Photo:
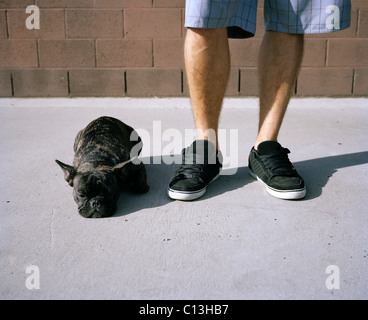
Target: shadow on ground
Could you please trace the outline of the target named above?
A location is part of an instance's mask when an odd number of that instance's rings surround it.
[[[174,172],[180,166],[177,164],[166,164],[162,157],[149,157],[151,158],[141,159],[146,165],[148,181],[150,188],[148,193],[141,195],[126,193],[121,194],[118,204],[118,210],[114,217],[124,216],[143,209],[161,207],[173,201],[167,195],[167,185]],[[307,186],[307,197],[303,200],[310,200],[319,197],[322,193],[323,189],[327,184],[329,180],[338,169],[364,164],[368,163],[368,151],[332,156],[296,162],[294,164],[298,171],[304,178]],[[221,177],[207,192],[202,198],[195,201],[202,201],[243,187],[255,180],[249,176],[247,166],[237,168],[235,174],[227,175],[225,170]]]
[[[312,159],[295,163],[295,166],[305,180],[307,187],[307,197],[303,200],[310,200],[319,197],[322,193],[323,189],[327,184],[329,180],[338,169],[361,165],[368,163],[368,150],[363,152],[361,152],[339,155],[326,157],[322,158]],[[360,185],[361,181],[357,180]]]

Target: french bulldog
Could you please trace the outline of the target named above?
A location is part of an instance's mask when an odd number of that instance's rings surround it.
[[[93,121],[78,133],[75,139],[73,165],[69,165],[55,160],[63,171],[65,179],[69,185],[73,187],[73,195],[78,207],[79,214],[87,218],[100,218],[113,216],[117,209],[117,201],[122,190],[126,190],[136,193],[146,193],[149,189],[147,183],[146,172],[144,164],[137,159],[142,149],[143,143],[135,130],[118,119],[103,116]]]

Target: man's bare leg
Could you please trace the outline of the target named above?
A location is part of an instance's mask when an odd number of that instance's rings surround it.
[[[227,28],[217,29],[196,29],[188,28],[185,43],[185,62],[191,100],[197,132],[197,139],[206,139],[211,141],[218,147],[218,127],[220,114],[230,72],[230,58],[227,32]],[[211,130],[214,134],[210,134]]]
[[[260,51],[258,65],[258,70],[260,93],[260,105],[259,128],[258,135],[254,144],[255,150],[262,141],[277,141],[278,134],[291,96],[293,92],[294,86],[302,60],[304,39],[303,35],[288,34],[271,31],[267,31],[264,37]]]
[[[221,167],[221,152],[215,150],[214,145],[218,150],[218,125],[224,96],[229,77],[230,67],[230,59],[227,29],[197,29],[188,28],[185,43],[185,61],[191,100],[197,133],[197,140],[207,140],[213,143],[200,143],[196,141],[189,147],[185,151],[182,164],[176,171],[168,186],[168,197],[177,200],[194,200],[204,195],[208,185],[220,175]]]
[[[261,48],[258,62],[260,93],[260,106],[259,129],[258,135],[249,156],[249,171],[252,176],[263,182],[268,193],[275,197],[282,199],[294,200],[304,198],[306,194],[306,187],[303,179],[297,172],[288,158],[288,149],[282,147],[277,141],[278,135],[294,86],[301,63],[303,52],[303,35],[293,35],[280,33],[271,31],[267,31],[264,37]]]

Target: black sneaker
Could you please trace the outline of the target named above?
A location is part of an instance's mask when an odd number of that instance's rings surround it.
[[[194,200],[204,195],[208,185],[219,177],[222,166],[222,157],[221,152],[216,150],[214,144],[206,140],[196,140],[187,148],[182,150],[182,164],[176,171],[173,178],[170,180],[168,190],[168,196],[173,199],[178,200]]]
[[[291,152],[286,148],[283,148],[277,141],[265,141],[258,145],[258,150],[252,149],[249,156],[249,172],[251,176],[264,183],[265,186],[268,193],[275,197],[282,199],[292,200],[304,198],[306,194],[306,190],[304,182],[301,176],[297,172],[290,161],[287,155]]]

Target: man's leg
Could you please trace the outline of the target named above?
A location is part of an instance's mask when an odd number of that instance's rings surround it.
[[[204,29],[188,28],[185,44],[185,61],[191,100],[197,132],[197,140],[193,144],[183,151],[183,159],[182,164],[176,171],[169,183],[168,194],[172,199],[181,200],[193,200],[203,196],[206,191],[207,186],[219,176],[222,165],[221,153],[218,149],[218,124],[224,96],[229,77],[230,67],[230,59],[227,28],[215,29]]]
[[[191,100],[197,132],[197,139],[206,139],[212,141],[218,148],[218,142],[217,135],[219,119],[223,101],[229,77],[230,69],[230,58],[227,32],[227,28],[215,29],[198,29],[188,28],[185,43],[185,62]],[[215,136],[208,134],[213,130]]]
[[[304,181],[297,172],[288,157],[289,150],[281,146],[277,141],[278,134],[291,96],[299,69],[301,64],[303,52],[303,35],[288,34],[271,31],[267,31],[261,47],[258,64],[260,93],[260,106],[259,129],[257,138],[249,156],[249,167],[251,175],[264,183],[268,192],[275,197],[283,199],[300,199],[306,196],[306,190]]]
[[[299,34],[288,34],[271,31],[267,31],[264,37],[260,51],[258,65],[258,70],[260,93],[260,103],[259,130],[257,138],[254,145],[256,149],[261,142],[266,141],[276,141],[290,98],[293,92],[294,86],[302,60],[304,39],[304,36]]]

